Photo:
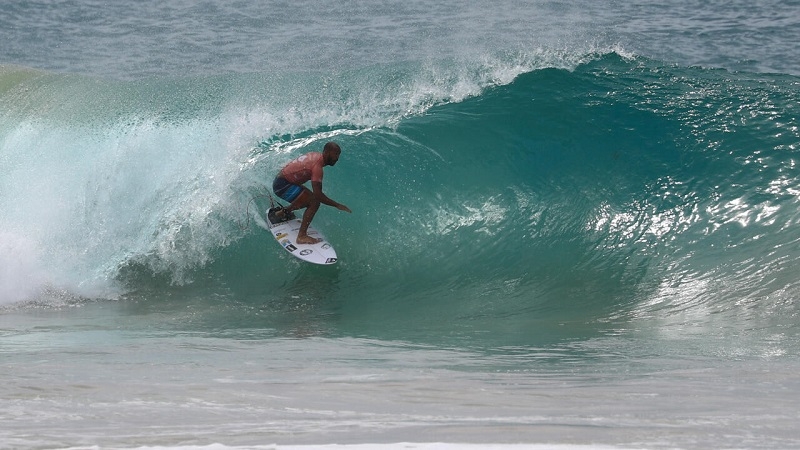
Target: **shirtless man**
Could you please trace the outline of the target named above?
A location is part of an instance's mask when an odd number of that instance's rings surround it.
[[[324,194],[322,188],[323,166],[334,166],[340,157],[341,149],[339,145],[334,142],[329,142],[324,145],[323,152],[311,152],[303,155],[285,165],[278,174],[273,183],[273,190],[276,195],[291,204],[283,210],[282,215],[295,210],[305,208],[297,239],[297,244],[313,244],[320,241],[307,235],[307,230],[321,203],[331,206],[343,211],[352,212],[348,207],[331,199]],[[302,185],[311,180],[312,190]]]

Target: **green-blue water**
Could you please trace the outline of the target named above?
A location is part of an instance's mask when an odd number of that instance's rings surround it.
[[[17,1],[2,18],[8,45],[0,57],[0,373],[7,382],[0,390],[0,446],[18,448],[294,444],[389,442],[498,442],[694,448],[724,447],[787,448],[797,446],[798,316],[800,84],[794,49],[774,34],[797,35],[796,3],[784,1],[767,8],[636,5],[620,12],[614,2],[520,4],[497,9],[479,2],[438,25],[450,12],[445,2],[428,10],[420,4],[329,6],[329,18],[304,6],[154,5],[103,7],[92,2],[48,6]],[[334,267],[307,266],[285,253],[260,225],[272,179],[283,163],[332,139],[342,146],[341,161],[325,170],[325,193],[353,209],[353,215],[323,207],[313,222],[336,246],[340,260]],[[46,14],[38,39],[31,35],[32,10]],[[325,38],[310,32],[323,24],[335,25]],[[120,16],[114,31],[103,20]],[[59,43],[49,51],[36,39]]]

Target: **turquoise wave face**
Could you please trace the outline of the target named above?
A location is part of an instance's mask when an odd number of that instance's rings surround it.
[[[24,81],[41,85],[28,95],[16,83],[4,94],[18,96],[26,106],[4,115],[2,193],[6,245],[17,254],[33,255],[29,266],[45,283],[88,296],[111,296],[106,291],[81,291],[93,284],[130,298],[158,302],[167,297],[239,305],[218,315],[247,327],[260,319],[279,328],[297,320],[299,328],[356,334],[466,336],[503,330],[510,344],[616,329],[639,320],[775,326],[796,315],[797,204],[798,79],[661,65],[657,61],[606,54],[569,70],[544,68],[523,73],[507,84],[476,83],[463,97],[454,95],[461,83],[403,104],[402,78],[383,76],[386,85],[357,91],[343,79],[321,99],[310,94],[324,86],[311,78],[282,91],[275,79],[274,98],[261,91],[262,104],[241,94],[257,84],[250,76],[187,81],[178,80],[99,86],[94,97],[86,80]],[[352,216],[323,208],[314,222],[336,246],[340,261],[335,269],[308,268],[291,259],[255,224],[267,203],[265,191],[278,167],[297,154],[318,149],[331,138],[344,148],[340,163],[326,170],[325,189],[331,197],[352,207]],[[240,308],[264,313],[239,320]],[[71,117],[66,112],[78,109],[102,112]],[[56,106],[43,100],[52,90],[59,94]],[[303,100],[293,105],[288,99],[299,92]],[[53,262],[55,269],[42,269],[42,260]],[[333,110],[324,107],[341,103],[350,107]]]
[[[661,67],[649,61],[627,61],[612,55],[570,71],[547,69],[523,75],[510,85],[496,88],[456,105],[446,105],[406,121],[371,148],[389,148],[378,167],[388,178],[369,180],[370,195],[395,207],[394,220],[377,220],[359,232],[370,237],[368,261],[382,252],[392,264],[382,280],[401,274],[410,289],[398,289],[397,302],[420,298],[422,303],[442,301],[446,306],[432,320],[443,321],[455,311],[467,317],[478,316],[528,329],[527,320],[578,322],[622,318],[711,321],[715,324],[781,322],[780,311],[794,315],[795,270],[784,264],[797,259],[796,203],[798,131],[792,124],[797,112],[797,80],[693,69]],[[410,307],[409,320],[420,311]],[[707,316],[718,312],[719,321]],[[370,171],[369,163],[358,171]]]

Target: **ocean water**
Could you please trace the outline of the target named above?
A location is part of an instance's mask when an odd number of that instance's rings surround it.
[[[800,448],[800,392],[800,69],[800,2],[790,0],[633,2],[602,1],[198,2],[175,0],[132,2],[11,0],[0,11],[0,404],[0,448],[379,449]],[[290,257],[269,235],[262,220],[272,179],[283,163],[330,140],[344,148],[339,164],[326,168],[325,193],[353,209],[350,215],[324,206],[313,221],[337,247],[336,266],[310,266]]]

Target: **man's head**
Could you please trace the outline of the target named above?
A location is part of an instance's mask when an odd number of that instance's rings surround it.
[[[325,144],[323,151],[323,158],[325,165],[334,166],[338,160],[340,156],[341,152],[341,148],[337,143],[333,142],[329,142]]]

